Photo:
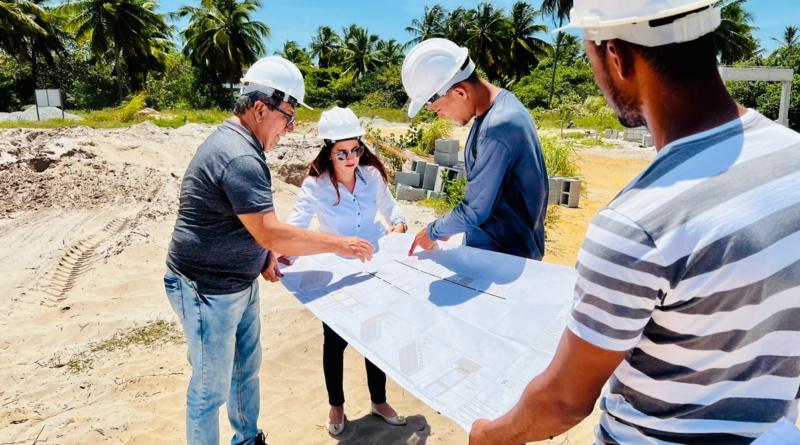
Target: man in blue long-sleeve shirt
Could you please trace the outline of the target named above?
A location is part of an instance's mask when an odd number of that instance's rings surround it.
[[[409,110],[409,117],[414,117],[423,106],[437,113],[440,118],[449,118],[461,125],[465,125],[474,117],[474,122],[465,146],[465,161],[468,185],[462,203],[418,233],[409,251],[409,256],[419,246],[425,249],[433,249],[436,240],[446,238],[458,233],[465,233],[464,245],[539,260],[544,256],[544,220],[547,206],[548,188],[547,173],[536,128],[528,111],[511,93],[495,86],[478,76],[466,50],[445,39],[429,39],[416,46],[406,57],[402,70],[403,84],[412,101]]]

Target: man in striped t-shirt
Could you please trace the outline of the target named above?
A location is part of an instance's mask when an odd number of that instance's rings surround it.
[[[800,375],[800,135],[738,105],[727,93],[717,71],[713,33],[721,18],[713,0],[665,0],[658,3],[665,11],[656,11],[644,0],[622,2],[576,0],[571,20],[584,28],[587,56],[592,60],[597,81],[625,126],[648,125],[659,153],[651,165],[616,197],[592,222],[578,259],[575,305],[556,354],[549,368],[529,384],[517,406],[496,421],[477,420],[470,435],[470,444],[513,444],[550,437],[566,431],[590,413],[600,395],[601,419],[594,432],[597,444],[749,444],[783,418],[797,423]]]

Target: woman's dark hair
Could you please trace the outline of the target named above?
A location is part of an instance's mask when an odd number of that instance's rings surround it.
[[[326,139],[317,156],[310,164],[308,176],[313,177],[318,177],[327,172],[337,194],[337,202],[333,204],[335,206],[339,204],[341,198],[338,186],[338,182],[331,158],[332,149],[336,142]],[[388,184],[388,177],[384,167],[378,158],[360,138],[352,138],[358,140],[359,144],[365,150],[359,158],[358,166],[371,166],[377,169],[383,178],[384,182]]]

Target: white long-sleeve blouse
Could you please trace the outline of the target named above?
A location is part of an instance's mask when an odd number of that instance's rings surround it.
[[[356,184],[352,194],[345,186],[338,187],[341,198],[337,206],[337,194],[327,172],[317,177],[305,178],[291,215],[286,222],[297,227],[307,229],[314,215],[317,215],[320,226],[320,232],[339,236],[357,236],[367,240],[377,246],[378,239],[385,233],[386,227],[378,218],[378,213],[392,225],[407,222],[400,208],[378,170],[370,166],[356,166]]]

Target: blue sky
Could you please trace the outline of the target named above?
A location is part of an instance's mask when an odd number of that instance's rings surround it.
[[[320,25],[331,26],[341,34],[341,29],[354,23],[385,39],[393,38],[404,44],[414,36],[404,30],[414,18],[421,19],[425,5],[431,6],[438,3],[434,0],[349,0],[345,1],[329,0],[262,0],[262,7],[254,18],[266,22],[272,31],[272,37],[266,41],[269,54],[282,47],[285,40],[295,40],[305,48]],[[800,26],[800,0],[749,0],[744,6],[755,15],[756,37],[761,40],[761,46],[771,50],[778,46],[771,37],[782,38],[784,28],[789,25]],[[172,12],[185,5],[199,6],[199,0],[160,0],[160,12]],[[459,6],[476,7],[478,0],[467,2],[451,0],[438,0],[449,11]],[[493,0],[494,7],[510,9],[515,0]],[[538,8],[542,0],[531,0],[532,4]],[[185,21],[176,25],[182,29],[186,25]],[[550,39],[550,35],[542,35],[542,39]]]

